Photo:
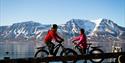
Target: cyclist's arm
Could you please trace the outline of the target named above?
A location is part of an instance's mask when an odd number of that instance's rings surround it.
[[[83,36],[79,36],[78,45],[77,43],[78,47],[83,41],[81,40],[83,40]]]
[[[86,42],[86,38],[84,36],[80,36],[79,43],[76,45],[78,45],[82,44]]]
[[[74,36],[73,41],[78,41],[80,38],[80,36],[76,37],[75,38]]]
[[[56,33],[52,32],[50,34],[53,39],[57,42],[59,42],[59,39],[58,41]]]
[[[56,40],[57,38],[60,39],[62,41],[65,39],[61,38],[56,32],[56,38],[57,36]]]

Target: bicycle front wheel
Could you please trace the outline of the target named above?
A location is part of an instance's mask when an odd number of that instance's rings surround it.
[[[45,50],[41,50],[37,51],[34,57],[39,58],[41,58],[48,57],[49,53]]]
[[[98,49],[94,49],[90,51],[90,54],[103,54],[104,52],[102,50]],[[90,59],[91,62],[96,63],[100,63],[104,60],[103,56],[102,58],[96,59]]]

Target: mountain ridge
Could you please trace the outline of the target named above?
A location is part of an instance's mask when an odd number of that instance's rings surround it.
[[[114,39],[115,38],[117,37],[121,39],[119,40],[123,40],[125,37],[125,27],[122,27],[118,25],[111,20],[107,19],[99,19],[98,22],[95,23],[95,22],[88,20],[76,19],[72,19],[66,22],[66,23],[62,25],[58,25],[59,27],[59,29],[58,30],[60,35],[67,36],[66,40],[67,38],[71,38],[73,36],[77,36],[79,32],[80,28],[84,28],[86,32],[85,32],[87,36],[92,36],[89,38],[93,39],[91,38],[95,37],[93,38],[98,40],[99,37],[101,37],[105,38],[108,37],[107,40],[109,37]],[[13,25],[9,26],[0,26],[0,41],[9,40],[31,40],[31,36],[33,36],[38,35],[36,37],[38,38],[36,39],[40,39],[38,40],[42,39],[47,32],[47,30],[51,28],[51,25],[49,24],[47,25],[46,23],[46,25],[31,21],[27,21],[29,22],[14,23]],[[103,37],[104,35],[106,37]]]

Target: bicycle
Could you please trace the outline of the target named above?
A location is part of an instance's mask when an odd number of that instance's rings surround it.
[[[96,47],[98,46],[90,46],[93,44],[91,43],[87,43],[88,47],[87,45],[86,52],[86,54],[103,54],[104,52],[100,49],[98,48],[101,46]],[[78,50],[82,56],[83,55],[85,54],[82,52],[80,51],[82,51],[81,46],[77,46],[76,44],[78,43],[75,42],[71,42],[74,44],[74,48]],[[99,59],[91,59],[89,60],[93,63],[101,63],[104,59],[105,58],[101,58]],[[91,51],[90,49],[91,48]],[[77,51],[77,53],[78,53],[78,52]]]
[[[59,53],[59,48],[62,48],[62,50],[60,54],[60,56],[64,56],[73,55],[77,56],[77,53],[73,50],[69,48],[65,48],[62,44],[62,42],[58,43],[55,47],[54,45],[53,56],[57,56],[58,51]],[[46,46],[37,48],[38,50],[35,55],[34,57],[41,57],[39,58],[49,57],[47,56],[51,53],[49,52],[45,49],[46,47]],[[74,61],[70,61],[67,63],[71,62],[75,62],[75,60]],[[65,63],[66,63],[66,61],[62,61]],[[47,49],[48,49],[49,48],[47,48]]]

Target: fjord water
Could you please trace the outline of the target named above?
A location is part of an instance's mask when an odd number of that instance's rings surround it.
[[[0,59],[4,59],[4,57],[10,57],[11,59],[14,58],[25,58],[34,57],[35,52],[37,51],[36,48],[37,47],[42,46],[40,42],[39,41],[39,45],[35,45],[34,42],[12,42],[6,41],[8,42],[0,42]],[[104,51],[106,53],[111,52],[112,47],[113,43],[111,42],[92,42],[94,46],[102,46],[100,49]],[[123,42],[118,42],[120,47],[123,49],[121,50],[125,52],[125,43]],[[63,44],[66,46],[64,47],[68,47],[72,48],[73,45],[70,43],[66,44],[68,43]],[[109,59],[105,59],[104,61],[108,61],[107,60],[109,61]],[[78,63],[81,62],[80,60]],[[7,53],[8,51],[8,55]]]

